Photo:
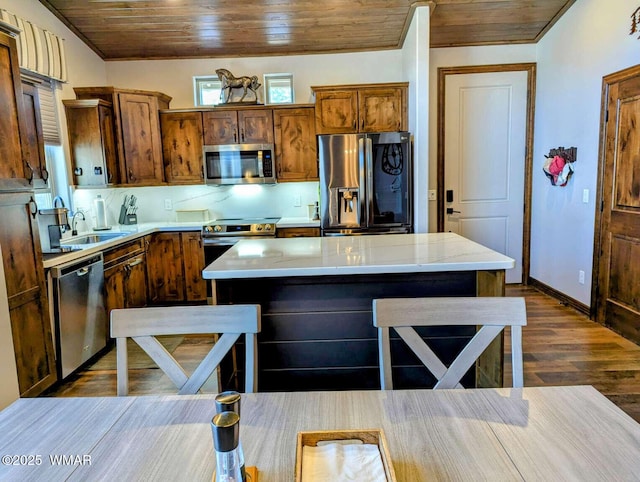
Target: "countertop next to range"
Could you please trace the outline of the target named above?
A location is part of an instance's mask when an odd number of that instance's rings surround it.
[[[122,226],[118,225],[107,231],[90,231],[79,233],[78,236],[98,234],[101,233],[127,233],[122,236],[92,244],[83,245],[79,250],[61,254],[43,261],[43,266],[46,269],[80,259],[93,254],[106,250],[135,239],[155,232],[170,231],[201,231],[203,224],[202,222],[174,222],[160,221],[162,222],[144,223],[128,226]],[[282,219],[275,225],[279,228],[296,227],[319,227],[319,221],[311,221],[307,218],[303,217],[280,218]]]

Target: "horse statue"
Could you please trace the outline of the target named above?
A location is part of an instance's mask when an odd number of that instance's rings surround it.
[[[223,69],[218,69],[215,71],[222,83],[221,92],[221,99],[223,103],[228,102],[231,96],[231,89],[236,88],[243,88],[243,94],[239,101],[242,102],[246,95],[248,90],[252,91],[257,102],[257,90],[261,85],[258,81],[258,77],[254,75],[250,77],[244,76],[236,78],[229,70]],[[225,97],[225,89],[226,91],[226,100]]]

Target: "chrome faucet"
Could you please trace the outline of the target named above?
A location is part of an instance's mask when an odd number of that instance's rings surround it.
[[[78,234],[76,227],[76,216],[80,215],[82,220],[86,222],[85,214],[81,211],[77,211],[73,214],[72,219],[72,236],[74,236]]]

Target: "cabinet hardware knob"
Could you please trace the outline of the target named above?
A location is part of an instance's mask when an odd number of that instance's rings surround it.
[[[31,197],[29,203],[29,207],[30,213],[35,220],[36,217],[36,213],[37,215],[38,208],[37,204],[33,198],[34,197]]]
[[[47,169],[45,168],[47,167],[42,167],[41,170],[41,176],[44,182],[46,183],[48,182],[49,174]]]

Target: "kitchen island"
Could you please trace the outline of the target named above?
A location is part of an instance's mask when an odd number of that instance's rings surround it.
[[[262,330],[258,337],[258,383],[260,391],[301,390],[379,389],[377,332],[372,323],[372,299],[389,297],[452,296],[504,296],[504,270],[514,267],[514,260],[453,233],[433,233],[309,238],[242,240],[203,270],[203,277],[213,283],[214,303],[259,303],[262,307]],[[430,387],[436,381],[397,338],[392,338],[392,352],[394,385],[399,388]],[[465,386],[500,386],[502,382],[502,344],[499,340],[488,349],[480,363],[462,379]],[[434,349],[445,363],[450,362],[473,334],[474,328],[425,328],[419,334],[438,341]],[[231,378],[227,379],[228,369],[223,372],[223,387],[230,388]],[[238,357],[244,356],[239,346]]]

